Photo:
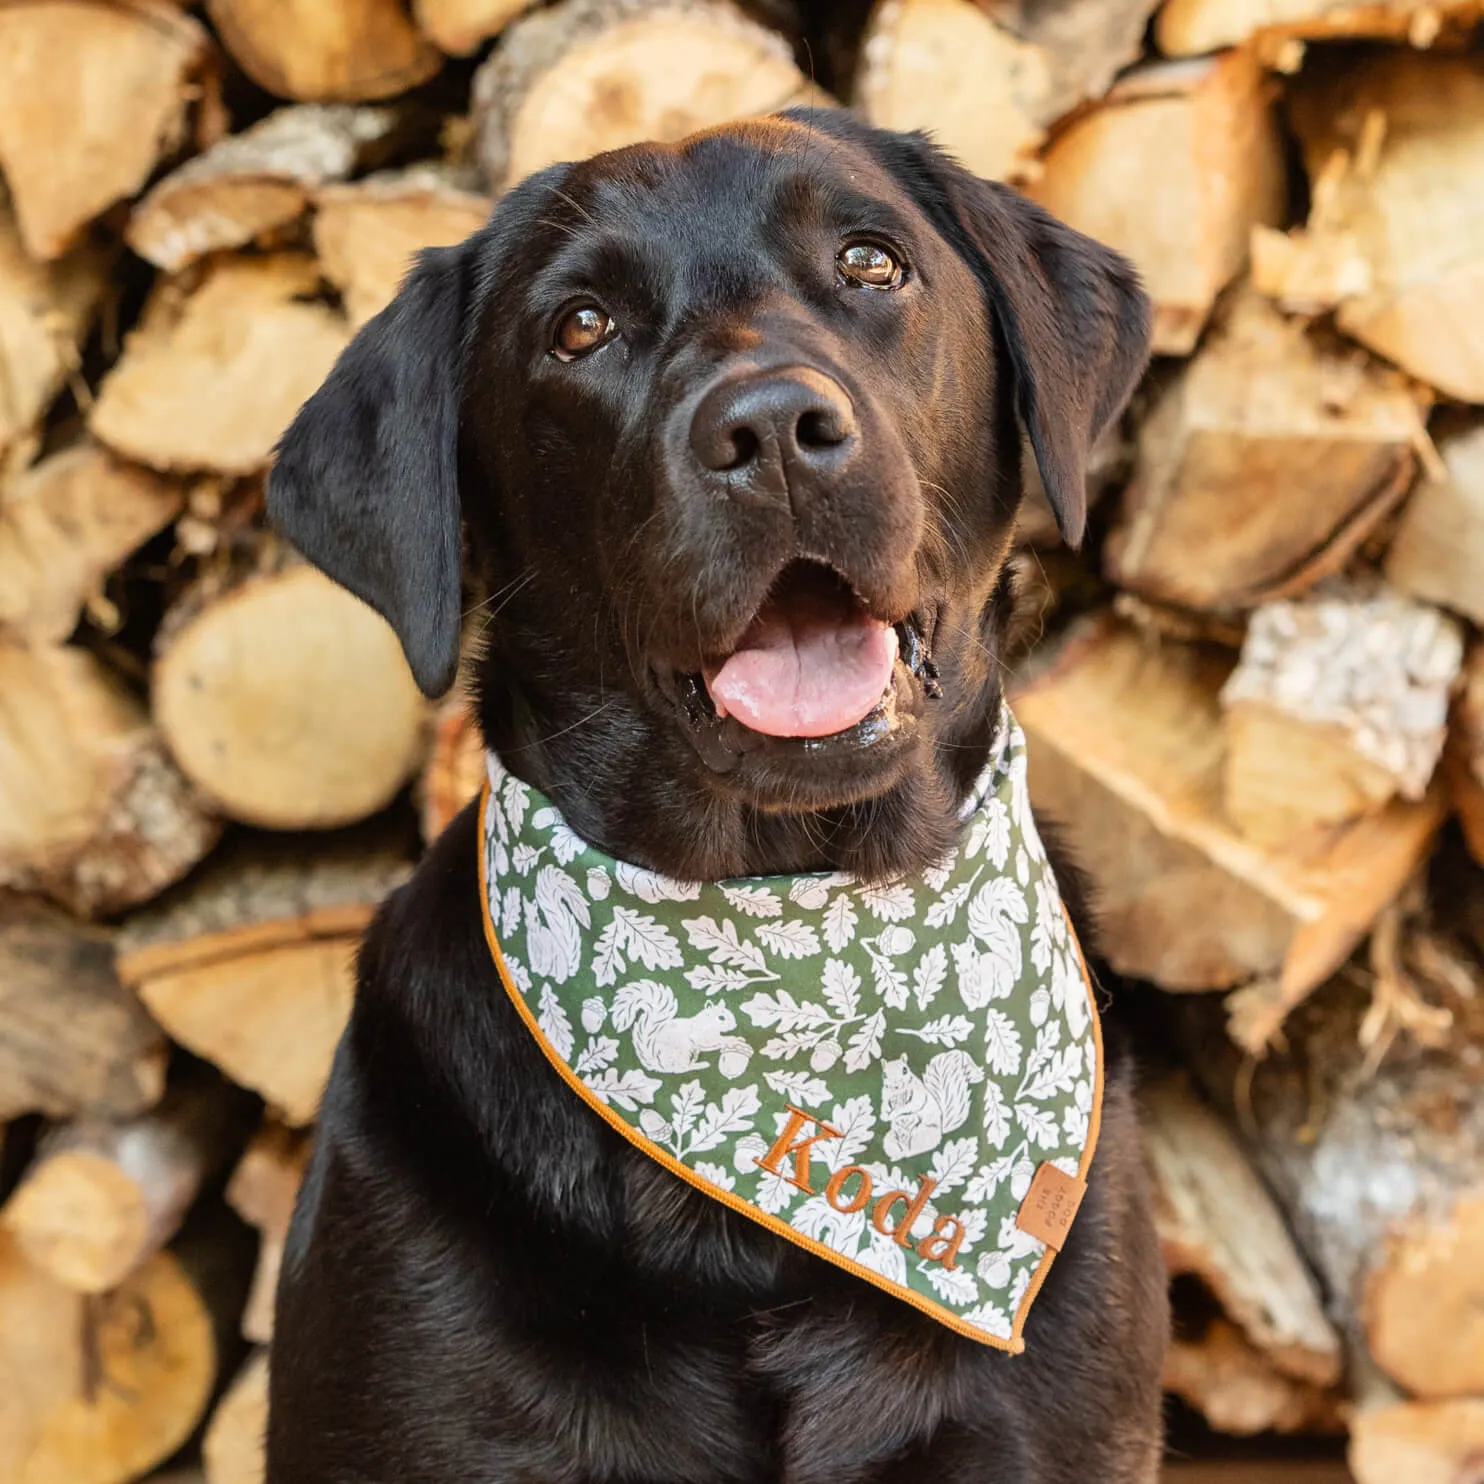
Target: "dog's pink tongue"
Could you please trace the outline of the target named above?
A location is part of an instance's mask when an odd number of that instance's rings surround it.
[[[863,719],[880,701],[889,683],[898,648],[896,629],[859,611],[844,617],[835,605],[769,603],[760,611],[736,652],[716,671],[705,675],[708,690],[719,716],[732,715],[755,732],[778,737],[823,737],[845,730]]]

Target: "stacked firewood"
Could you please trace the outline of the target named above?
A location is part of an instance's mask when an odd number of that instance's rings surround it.
[[[510,183],[548,163],[803,102],[848,102],[884,126],[928,129],[979,173],[1000,177],[1137,261],[1156,304],[1156,362],[1128,417],[1093,460],[1093,532],[1082,554],[1065,554],[1033,489],[1016,558],[1025,594],[1010,674],[1039,804],[1062,819],[1098,891],[1102,944],[1146,1030],[1148,1154],[1180,1318],[1167,1384],[1219,1432],[1345,1433],[1360,1484],[1468,1484],[1484,1452],[1484,413],[1484,245],[1484,27],[1479,0],[749,0],[205,0],[0,0],[0,1483],[121,1484],[198,1457],[210,1484],[259,1479],[274,1280],[331,1053],[350,1009],[354,945],[377,905],[479,783],[481,748],[461,700],[430,712],[382,621],[283,547],[262,522],[263,475],[275,440],[354,331],[390,299],[412,251],[466,236]]]

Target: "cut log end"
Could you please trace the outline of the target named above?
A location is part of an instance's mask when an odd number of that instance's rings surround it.
[[[1237,276],[1247,260],[1252,229],[1282,220],[1285,175],[1282,146],[1265,78],[1250,54],[1233,53],[1198,63],[1158,64],[1132,73],[1117,84],[1102,104],[1072,121],[1047,148],[1042,174],[1028,189],[1035,199],[1072,225],[1128,255],[1138,267],[1155,307],[1153,347],[1158,354],[1187,355],[1193,350],[1220,291]]]
[[[247,1361],[213,1414],[203,1441],[203,1460],[207,1484],[261,1484],[265,1476],[265,1442],[268,1412],[269,1362],[267,1352],[259,1352]]]
[[[33,257],[51,260],[72,245],[89,221],[141,188],[158,164],[186,143],[191,104],[213,85],[208,34],[197,21],[163,0],[130,0],[111,6],[79,5],[68,0],[35,0],[31,3],[0,7],[0,168],[8,183],[26,245]]]
[[[313,1121],[337,1042],[348,1017],[354,991],[353,963],[360,936],[379,901],[409,873],[403,840],[379,832],[353,831],[316,840],[242,839],[156,905],[132,919],[121,935],[117,969],[172,1037],[224,1070],[233,1080],[262,1094],[290,1124],[301,1126]]]
[[[1431,793],[1419,804],[1400,801],[1339,831],[1320,854],[1299,858],[1246,841],[1226,820],[1220,792],[1225,746],[1218,695],[1231,667],[1229,659],[1196,646],[1148,645],[1120,625],[1099,621],[1073,631],[1050,666],[1013,696],[1016,713],[1032,742],[1030,784],[1034,803],[1061,822],[1099,894],[1101,948],[1120,971],[1179,991],[1227,988],[1272,975],[1291,1005],[1333,973],[1423,860],[1442,818],[1442,801]]]
[[[215,843],[221,829],[168,758],[136,699],[89,655],[75,649],[31,649],[0,643],[0,690],[10,703],[0,718],[0,881],[22,890],[41,891],[84,915],[104,915],[148,899],[185,874]]]
[[[749,20],[725,0],[575,0],[563,6],[534,14],[513,24],[474,82],[474,113],[479,161],[492,188],[511,184],[548,165],[648,140],[671,142],[710,126],[773,111],[803,99],[809,88],[783,37]]]
[[[366,605],[308,565],[292,565],[276,573],[253,577],[208,601],[187,597],[186,606],[202,603],[196,615],[171,627],[155,662],[155,715],[174,756],[197,787],[233,818],[274,829],[327,828],[356,821],[384,807],[411,777],[424,754],[426,709],[391,628]]]
[[[404,7],[395,0],[357,0],[329,7],[312,0],[208,0],[207,12],[233,57],[256,83],[276,96],[303,101],[373,101],[390,97],[424,83],[438,71],[443,61],[435,48],[418,33]]]
[[[296,220],[307,208],[314,188],[378,163],[398,139],[399,114],[391,108],[307,104],[278,110],[241,134],[228,136],[163,179],[133,208],[126,235],[129,246],[156,266],[175,272],[207,254],[249,244]]]
[[[1419,1398],[1434,1399],[1484,1394],[1484,1192],[1460,1195],[1448,1216],[1415,1224],[1394,1234],[1384,1258],[1370,1276],[1363,1302],[1364,1325],[1373,1360],[1394,1380]]]
[[[1386,591],[1341,591],[1300,602],[1270,603],[1256,612],[1248,629],[1240,663],[1222,691],[1227,730],[1226,812],[1248,837],[1271,846],[1313,837],[1313,833],[1378,810],[1393,797],[1422,798],[1443,751],[1449,698],[1462,662],[1462,637],[1456,624],[1435,610]]]
[[[1300,592],[1340,569],[1406,493],[1423,429],[1421,398],[1400,377],[1363,356],[1324,345],[1255,294],[1243,290],[1223,310],[1193,362],[1160,391],[1139,435],[1136,467],[1104,556],[1108,577],[1147,599],[1205,612],[1241,609]]]
[[[18,1480],[80,1480],[90,1484],[129,1484],[175,1452],[200,1422],[215,1380],[216,1356],[211,1317],[205,1302],[171,1253],[159,1253],[115,1291],[98,1299],[72,1293],[25,1261],[6,1232],[0,1229],[0,1388],[8,1402],[0,1417],[0,1477]]]
[[[181,282],[167,281],[157,289],[139,327],[128,337],[123,354],[105,380],[89,421],[94,434],[119,453],[161,470],[209,470],[236,475],[254,474],[266,466],[275,444],[297,410],[324,379],[348,339],[343,320],[326,305],[308,301],[320,288],[316,263],[306,254],[283,253],[259,258],[223,259],[212,265],[189,292]]]

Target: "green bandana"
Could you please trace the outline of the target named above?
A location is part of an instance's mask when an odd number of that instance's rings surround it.
[[[1005,712],[994,754],[965,808],[958,849],[922,874],[867,886],[844,874],[770,876],[715,883],[682,883],[609,858],[572,833],[554,806],[489,756],[480,859],[486,930],[505,989],[546,1055],[574,1091],[636,1147],[708,1195],[980,1342],[1019,1353],[1026,1314],[1076,1211],[1096,1143],[1102,1087],[1101,1038],[1092,993],[1028,804],[1023,733]]]

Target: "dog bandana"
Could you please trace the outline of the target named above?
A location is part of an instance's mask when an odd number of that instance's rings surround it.
[[[778,1234],[906,1301],[965,1336],[1018,1354],[1027,1313],[1076,1212],[1096,1143],[1102,1090],[1101,1037],[1090,985],[1029,807],[1024,735],[1005,711],[993,756],[966,805],[957,849],[924,873],[870,885],[830,872],[687,884],[611,859],[575,835],[554,806],[489,756],[482,815],[481,871],[487,937],[507,993],[543,1051],[570,1087],[628,1141],[690,1184]]]

